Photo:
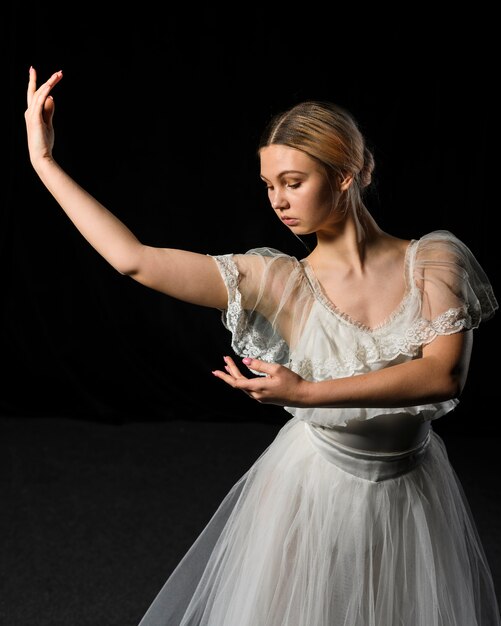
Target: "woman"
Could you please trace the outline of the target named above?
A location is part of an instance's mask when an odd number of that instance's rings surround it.
[[[374,161],[351,114],[330,103],[304,102],[271,120],[259,147],[261,174],[276,216],[296,235],[316,234],[316,247],[301,261],[274,249],[262,248],[239,254],[212,256],[142,244],[125,225],[69,177],[53,158],[53,89],[63,76],[59,71],[37,89],[35,69],[30,69],[26,118],[30,159],[39,177],[87,241],[120,273],[175,298],[223,311],[223,321],[232,334],[232,347],[243,359],[243,367],[227,355],[224,367],[213,372],[216,377],[260,402],[282,405],[293,415],[270,446],[235,485],[150,606],[139,626],[481,626],[501,624],[491,574],[472,518],[440,437],[433,430],[432,421],[454,409],[467,377],[474,328],[493,315],[498,305],[487,277],[469,249],[449,231],[434,231],[410,242],[381,231],[364,204],[361,194],[370,184]]]

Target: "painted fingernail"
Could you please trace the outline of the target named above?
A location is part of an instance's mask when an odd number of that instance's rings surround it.
[[[252,359],[248,357],[246,357],[242,359],[242,361],[245,365],[249,365],[252,361]]]

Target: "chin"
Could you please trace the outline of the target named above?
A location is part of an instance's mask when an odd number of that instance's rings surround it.
[[[295,235],[302,236],[310,235],[315,233],[315,231],[314,230],[310,230],[303,227],[290,227],[290,229]]]

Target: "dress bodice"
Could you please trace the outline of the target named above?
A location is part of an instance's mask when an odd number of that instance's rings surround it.
[[[214,256],[228,290],[228,307],[223,313],[223,322],[232,334],[232,346],[237,354],[284,364],[307,380],[316,381],[357,375],[384,368],[419,357],[423,347],[437,336],[471,329],[492,315],[498,306],[487,277],[468,247],[448,231],[434,231],[418,239],[412,240],[406,250],[404,268],[406,289],[402,300],[391,314],[378,326],[371,328],[353,319],[341,310],[327,297],[308,262],[268,248],[253,249],[244,254]],[[457,398],[442,402],[396,408],[307,408],[285,407],[288,412],[316,426],[338,429],[353,424],[351,430],[361,429],[354,423],[377,419],[368,429],[373,429],[376,424],[394,424],[407,417],[407,423],[421,424],[437,418],[452,410],[457,404]]]

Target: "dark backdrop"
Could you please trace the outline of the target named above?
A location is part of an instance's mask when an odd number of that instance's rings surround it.
[[[111,422],[175,419],[285,421],[283,409],[259,405],[214,379],[210,371],[221,366],[223,354],[231,353],[228,333],[221,324],[219,312],[187,305],[147,289],[116,273],[78,234],[32,171],[27,155],[23,117],[28,66],[35,65],[41,82],[61,68],[65,77],[55,90],[56,159],[85,187],[113,211],[146,243],[214,254],[243,251],[256,246],[268,245],[301,256],[305,250],[272,214],[258,172],[256,145],[262,128],[273,113],[306,98],[330,99],[352,110],[376,157],[375,183],[367,201],[382,228],[400,237],[416,238],[433,229],[449,228],[473,250],[498,291],[497,259],[498,233],[493,220],[497,210],[497,151],[491,149],[496,122],[494,46],[488,15],[476,18],[458,13],[443,23],[431,21],[424,6],[419,14],[365,15],[337,10],[330,16],[312,10],[241,5],[237,13],[217,7],[155,7],[143,3],[130,11],[89,4],[50,13],[44,5],[28,6],[11,3],[4,38],[8,80],[4,198],[0,219],[0,251],[2,271],[0,345],[3,367],[0,413],[9,416],[61,416]],[[495,403],[489,355],[500,334],[496,318],[477,331],[468,386],[458,409],[437,427],[467,433],[472,409]],[[488,433],[494,424],[482,422]]]

